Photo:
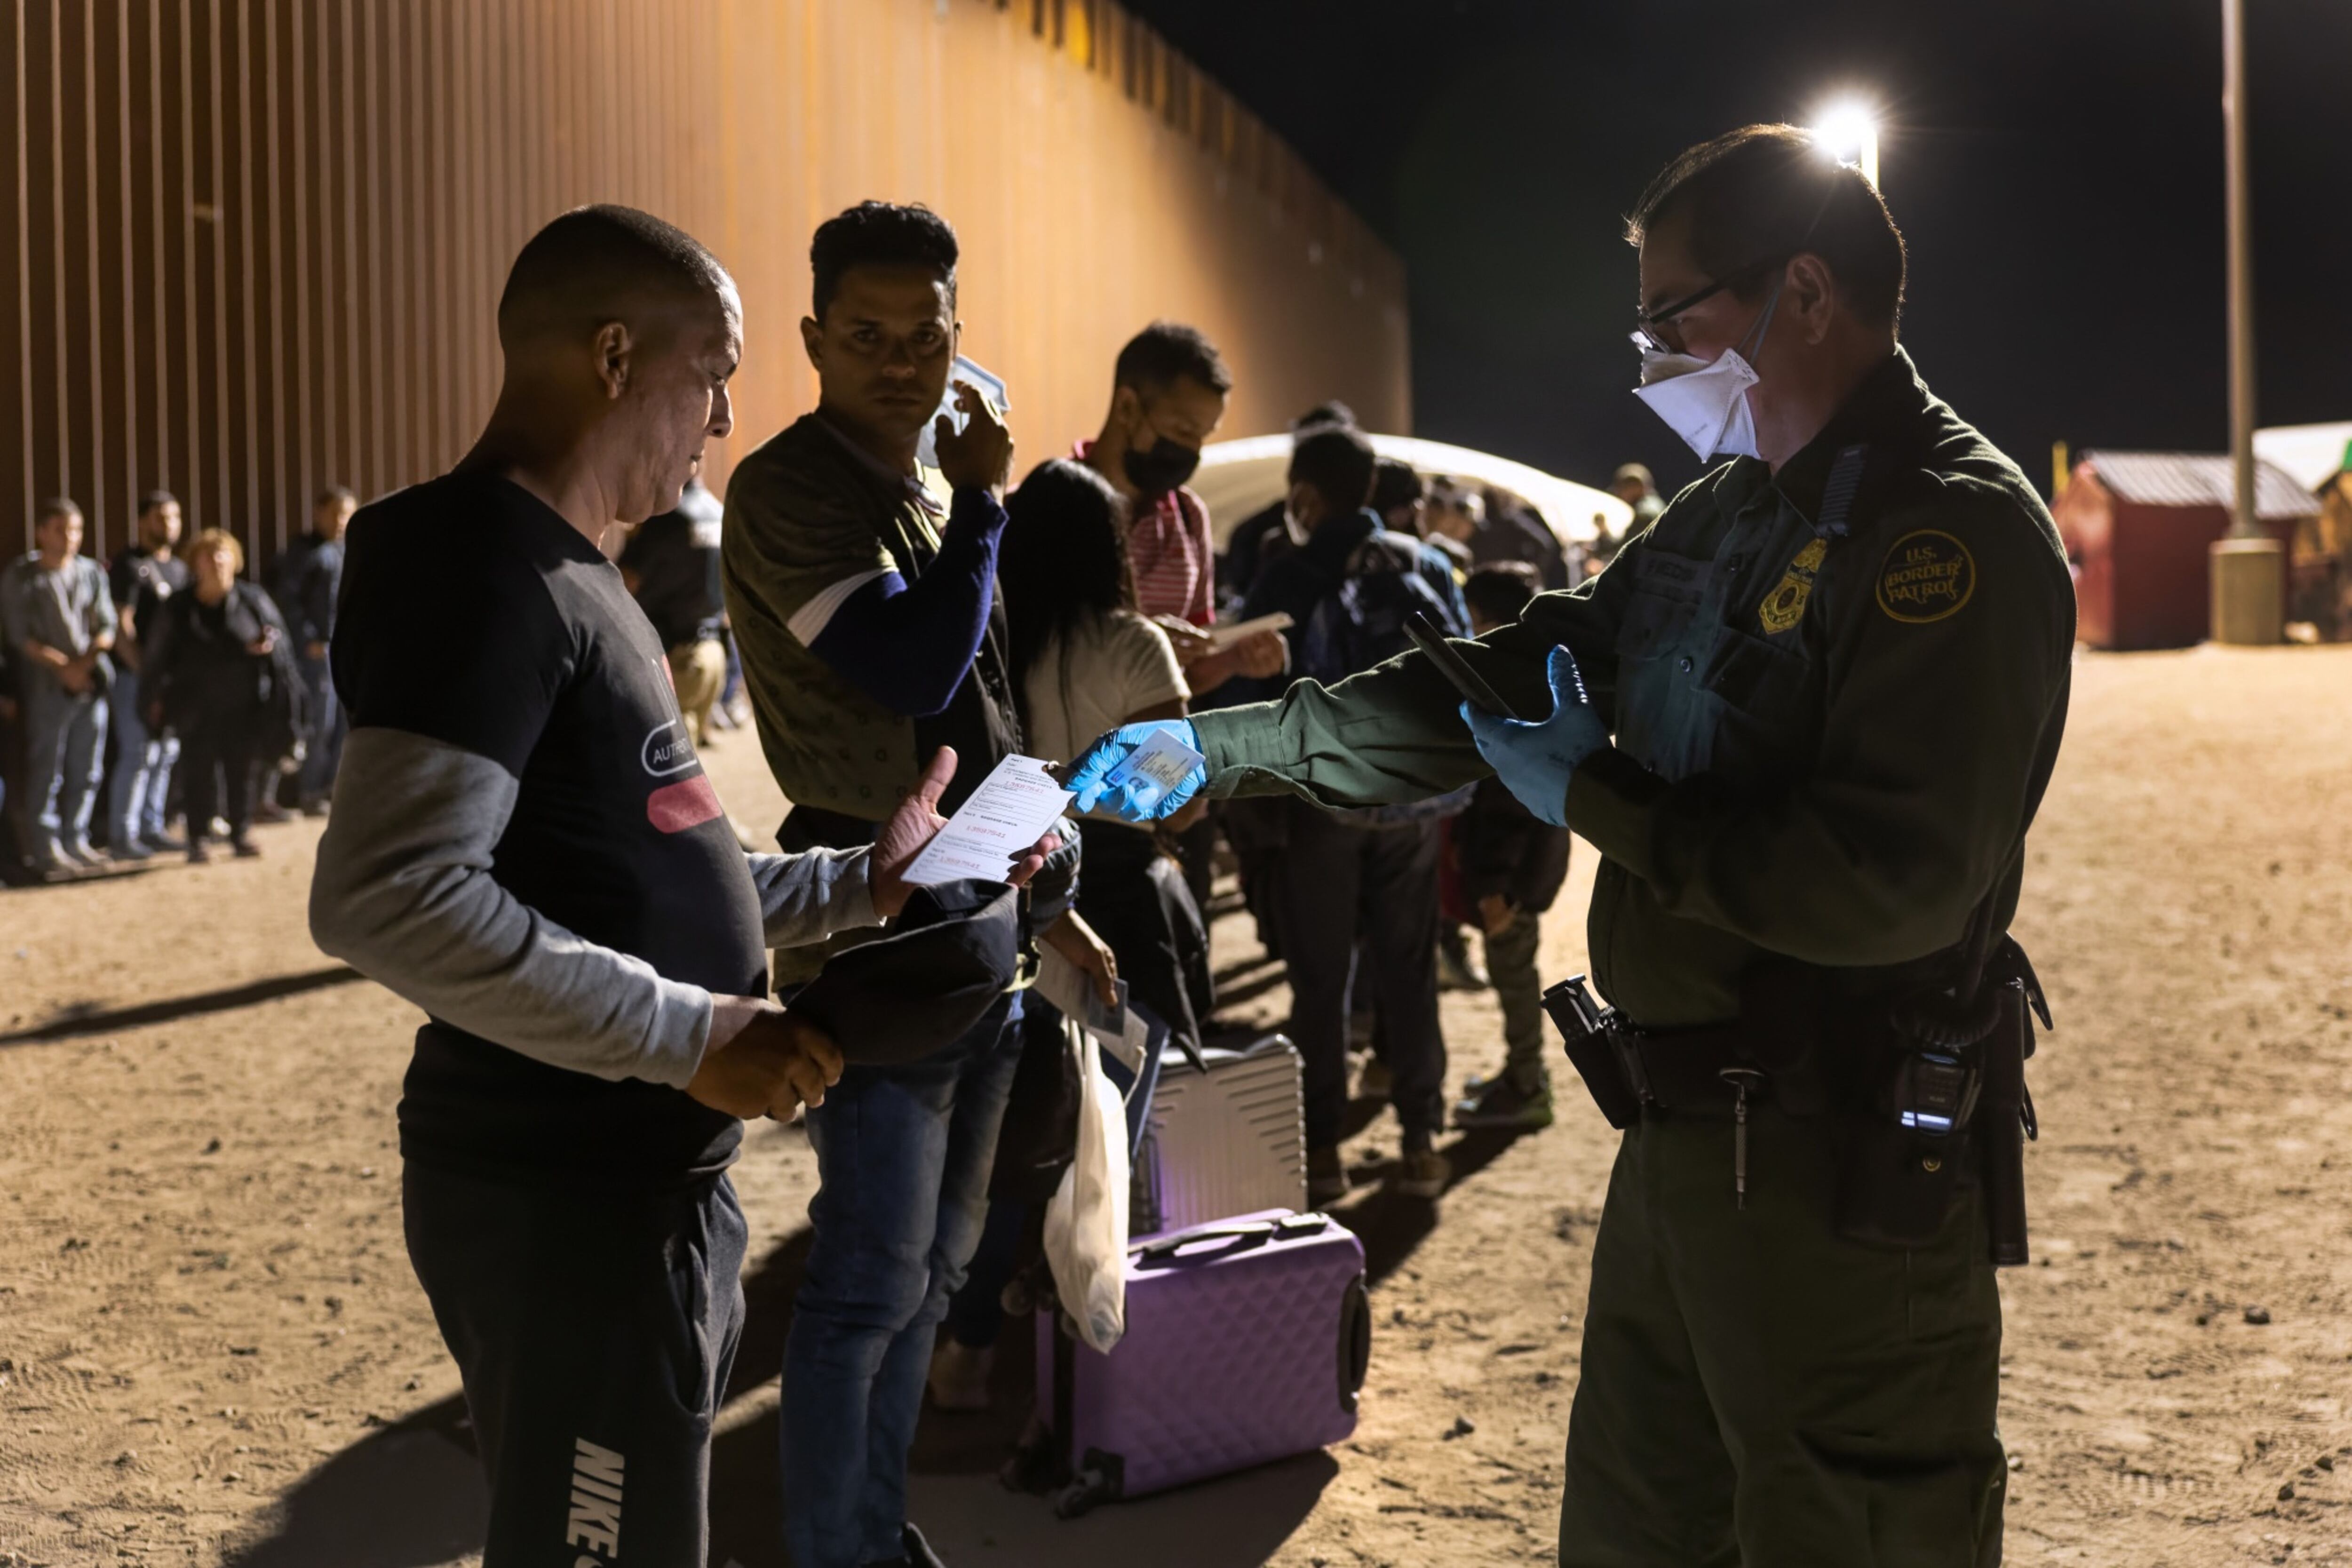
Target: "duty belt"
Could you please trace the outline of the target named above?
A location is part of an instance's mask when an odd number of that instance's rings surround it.
[[[1756,1065],[1751,1045],[1753,1031],[1728,1025],[1662,1032],[1642,1030],[1626,1022],[1614,1009],[1600,1010],[1578,975],[1546,993],[1543,1000],[1568,1039],[1568,1054],[1606,1117],[1620,1129],[1632,1125],[1644,1109],[1675,1111],[1730,1103],[1733,1113],[1733,1184],[1736,1205],[1744,1208],[1748,1188],[1748,1107],[1768,1083],[1765,1072]]]
[[[1620,1021],[1610,1032],[1618,1071],[1641,1105],[1670,1111],[1732,1104],[1744,1093],[1752,1093],[1764,1076],[1743,1046],[1744,1033],[1736,1024],[1666,1031],[1643,1030]]]

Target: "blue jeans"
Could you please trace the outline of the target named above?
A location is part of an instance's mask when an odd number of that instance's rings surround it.
[[[795,1568],[856,1568],[903,1555],[907,1457],[920,1410],[936,1329],[981,1237],[999,1125],[1021,1049],[1015,996],[1007,995],[964,1037],[931,1058],[893,1068],[851,1067],[806,1121],[822,1184],[809,1209],[814,1237],[784,1355],[781,1444],[785,1540]]]
[[[94,692],[70,693],[54,679],[34,670],[24,680],[21,700],[26,762],[19,818],[24,851],[36,862],[46,861],[51,841],[77,842],[86,837],[102,771],[108,707]]]
[[[306,693],[308,731],[306,752],[299,780],[299,798],[307,805],[328,797],[331,793],[347,727],[347,719],[335,692],[328,661],[302,657],[297,658]]]
[[[159,735],[149,732],[141,708],[141,685],[137,672],[119,670],[110,701],[110,721],[117,742],[117,759],[110,784],[109,806],[110,847],[118,850],[138,841],[152,843],[166,834],[166,800],[172,773],[181,750],[177,737],[167,732]]]

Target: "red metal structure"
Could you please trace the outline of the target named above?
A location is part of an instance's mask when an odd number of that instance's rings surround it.
[[[2205,640],[2210,618],[2209,547],[2229,531],[2232,502],[2232,469],[2227,456],[2092,451],[2084,454],[2053,511],[2077,574],[2078,637],[2091,647],[2120,650],[2189,647]],[[2292,549],[2297,523],[2320,510],[2315,497],[2269,463],[2257,463],[2256,513],[2260,525]]]

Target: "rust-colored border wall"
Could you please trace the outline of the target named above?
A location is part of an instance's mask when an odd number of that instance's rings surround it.
[[[1118,344],[1155,315],[1194,321],[1221,344],[1240,377],[1228,434],[1267,432],[1321,397],[1346,397],[1374,428],[1411,428],[1402,268],[1260,122],[1110,0],[0,0],[0,508],[19,511],[26,541],[38,498],[68,493],[89,512],[94,553],[120,547],[140,492],[161,484],[182,496],[193,526],[230,526],[263,555],[304,526],[307,497],[331,481],[371,495],[433,474],[462,453],[497,388],[493,306],[510,255],[541,222],[572,204],[609,199],[646,207],[695,232],[735,270],[746,302],[749,350],[738,389],[738,450],[788,422],[814,399],[794,325],[807,307],[806,238],[816,221],[864,196],[929,202],[960,229],[965,352],[1008,377],[1024,463],[1055,452],[1098,424]]]

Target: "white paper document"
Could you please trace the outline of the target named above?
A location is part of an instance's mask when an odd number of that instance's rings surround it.
[[[1207,628],[1212,652],[1223,652],[1243,640],[1263,632],[1277,632],[1288,629],[1295,624],[1292,616],[1286,612],[1276,613],[1242,621],[1219,624]]]
[[[1131,1075],[1140,1071],[1150,1037],[1149,1026],[1126,1005],[1129,987],[1125,980],[1115,982],[1120,1001],[1116,1007],[1105,1007],[1091,978],[1054,948],[1041,945],[1041,963],[1034,990],[1064,1015],[1094,1036],[1107,1052],[1118,1058]]]
[[[1017,855],[1032,847],[1064,813],[1074,798],[1047,773],[1047,763],[1013,754],[1003,759],[920,853],[904,877],[909,884],[927,886],[961,879],[1004,880]]]

